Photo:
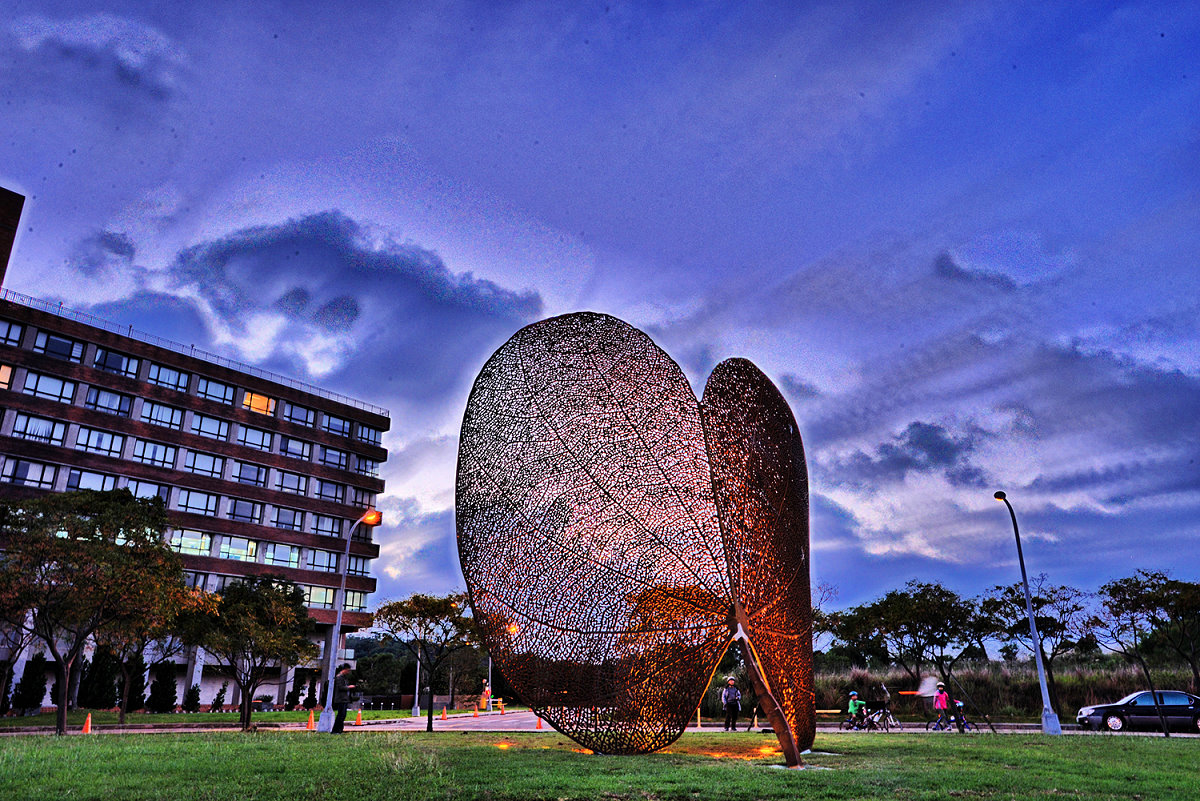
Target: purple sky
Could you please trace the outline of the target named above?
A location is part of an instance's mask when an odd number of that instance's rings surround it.
[[[713,365],[729,355],[752,358],[788,395],[806,440],[811,478],[814,578],[839,587],[839,605],[868,600],[914,577],[937,578],[966,595],[1018,578],[1009,520],[991,492],[1005,488],[1019,513],[1030,571],[1088,588],[1142,566],[1200,579],[1200,134],[1200,13],[1194,3],[565,3],[230,3],[9,1],[0,22],[0,183],[28,196],[7,286],[318,383],[392,409],[378,601],[415,591],[442,592],[463,586],[453,539],[453,475],[459,426],[469,385],[485,358],[524,323],[581,308],[611,313],[649,332],[701,388]]]

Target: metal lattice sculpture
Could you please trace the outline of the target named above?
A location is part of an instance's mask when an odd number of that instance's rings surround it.
[[[751,362],[736,358],[717,365],[699,404],[679,366],[643,333],[610,315],[578,313],[538,322],[519,331],[489,359],[476,380],[464,418],[459,453],[456,506],[460,557],[473,609],[489,652],[520,697],[559,731],[600,754],[648,752],[669,745],[686,729],[727,646],[740,637],[755,689],[779,738],[787,763],[794,766],[814,736],[807,478],[801,439],[789,406],[775,387]]]

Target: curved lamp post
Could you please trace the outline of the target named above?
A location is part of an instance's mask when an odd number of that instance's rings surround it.
[[[993,494],[995,499],[1004,503],[1009,511],[1015,536],[1025,598],[1027,615],[1029,622],[1034,653],[1043,703],[1042,718],[1042,730],[1044,734],[1058,735],[1062,733],[1060,722],[1050,703],[1049,695],[1041,651],[1041,641],[1036,627],[1031,598],[1015,512],[1004,491],[997,491]]]
[[[360,518],[353,523],[346,535],[345,547],[340,566],[340,581],[337,601],[335,622],[332,634],[332,646],[328,655],[326,670],[326,700],[318,721],[317,730],[321,732],[331,732],[334,718],[333,701],[334,685],[340,632],[345,604],[345,593],[350,545],[355,532],[361,524],[371,527],[379,525],[383,515],[377,510],[368,508]]]

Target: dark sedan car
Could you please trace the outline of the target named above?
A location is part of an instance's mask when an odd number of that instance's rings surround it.
[[[1144,728],[1161,729],[1161,724],[1152,694],[1148,691],[1134,692],[1116,703],[1081,707],[1077,715],[1077,723],[1085,729],[1120,731],[1130,728]],[[1200,733],[1200,698],[1181,691],[1158,691],[1159,704],[1170,729]]]

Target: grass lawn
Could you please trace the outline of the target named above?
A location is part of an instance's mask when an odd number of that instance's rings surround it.
[[[1200,796],[1200,740],[1101,736],[1048,738],[1038,735],[820,735],[809,763],[829,770],[786,771],[768,767],[781,762],[772,737],[746,734],[687,734],[663,753],[633,757],[606,757],[577,752],[575,744],[559,734],[411,733],[354,732],[342,737],[296,733],[261,732],[206,735],[108,735],[61,738],[30,736],[0,738],[0,798],[5,799],[323,799],[589,799],[737,799],[1023,799],[1074,797],[1092,799],[1180,799]]]
[[[133,711],[126,716],[126,724],[150,724],[207,725],[217,723],[237,724],[238,720],[237,712],[213,713],[199,713],[151,714]],[[68,713],[68,729],[81,729],[88,713],[92,713],[93,725],[116,725],[118,720],[118,713],[106,710],[73,710]],[[253,712],[252,723],[306,722],[308,717],[308,710]],[[0,717],[0,730],[9,727],[42,726],[55,727],[55,714],[51,712],[32,716]],[[410,710],[362,710],[364,720],[387,720],[412,717]],[[448,715],[472,714],[472,710],[449,710]],[[348,719],[353,721],[357,710],[350,710]],[[317,710],[314,714],[319,717],[321,711]],[[439,710],[434,717],[441,716]]]

